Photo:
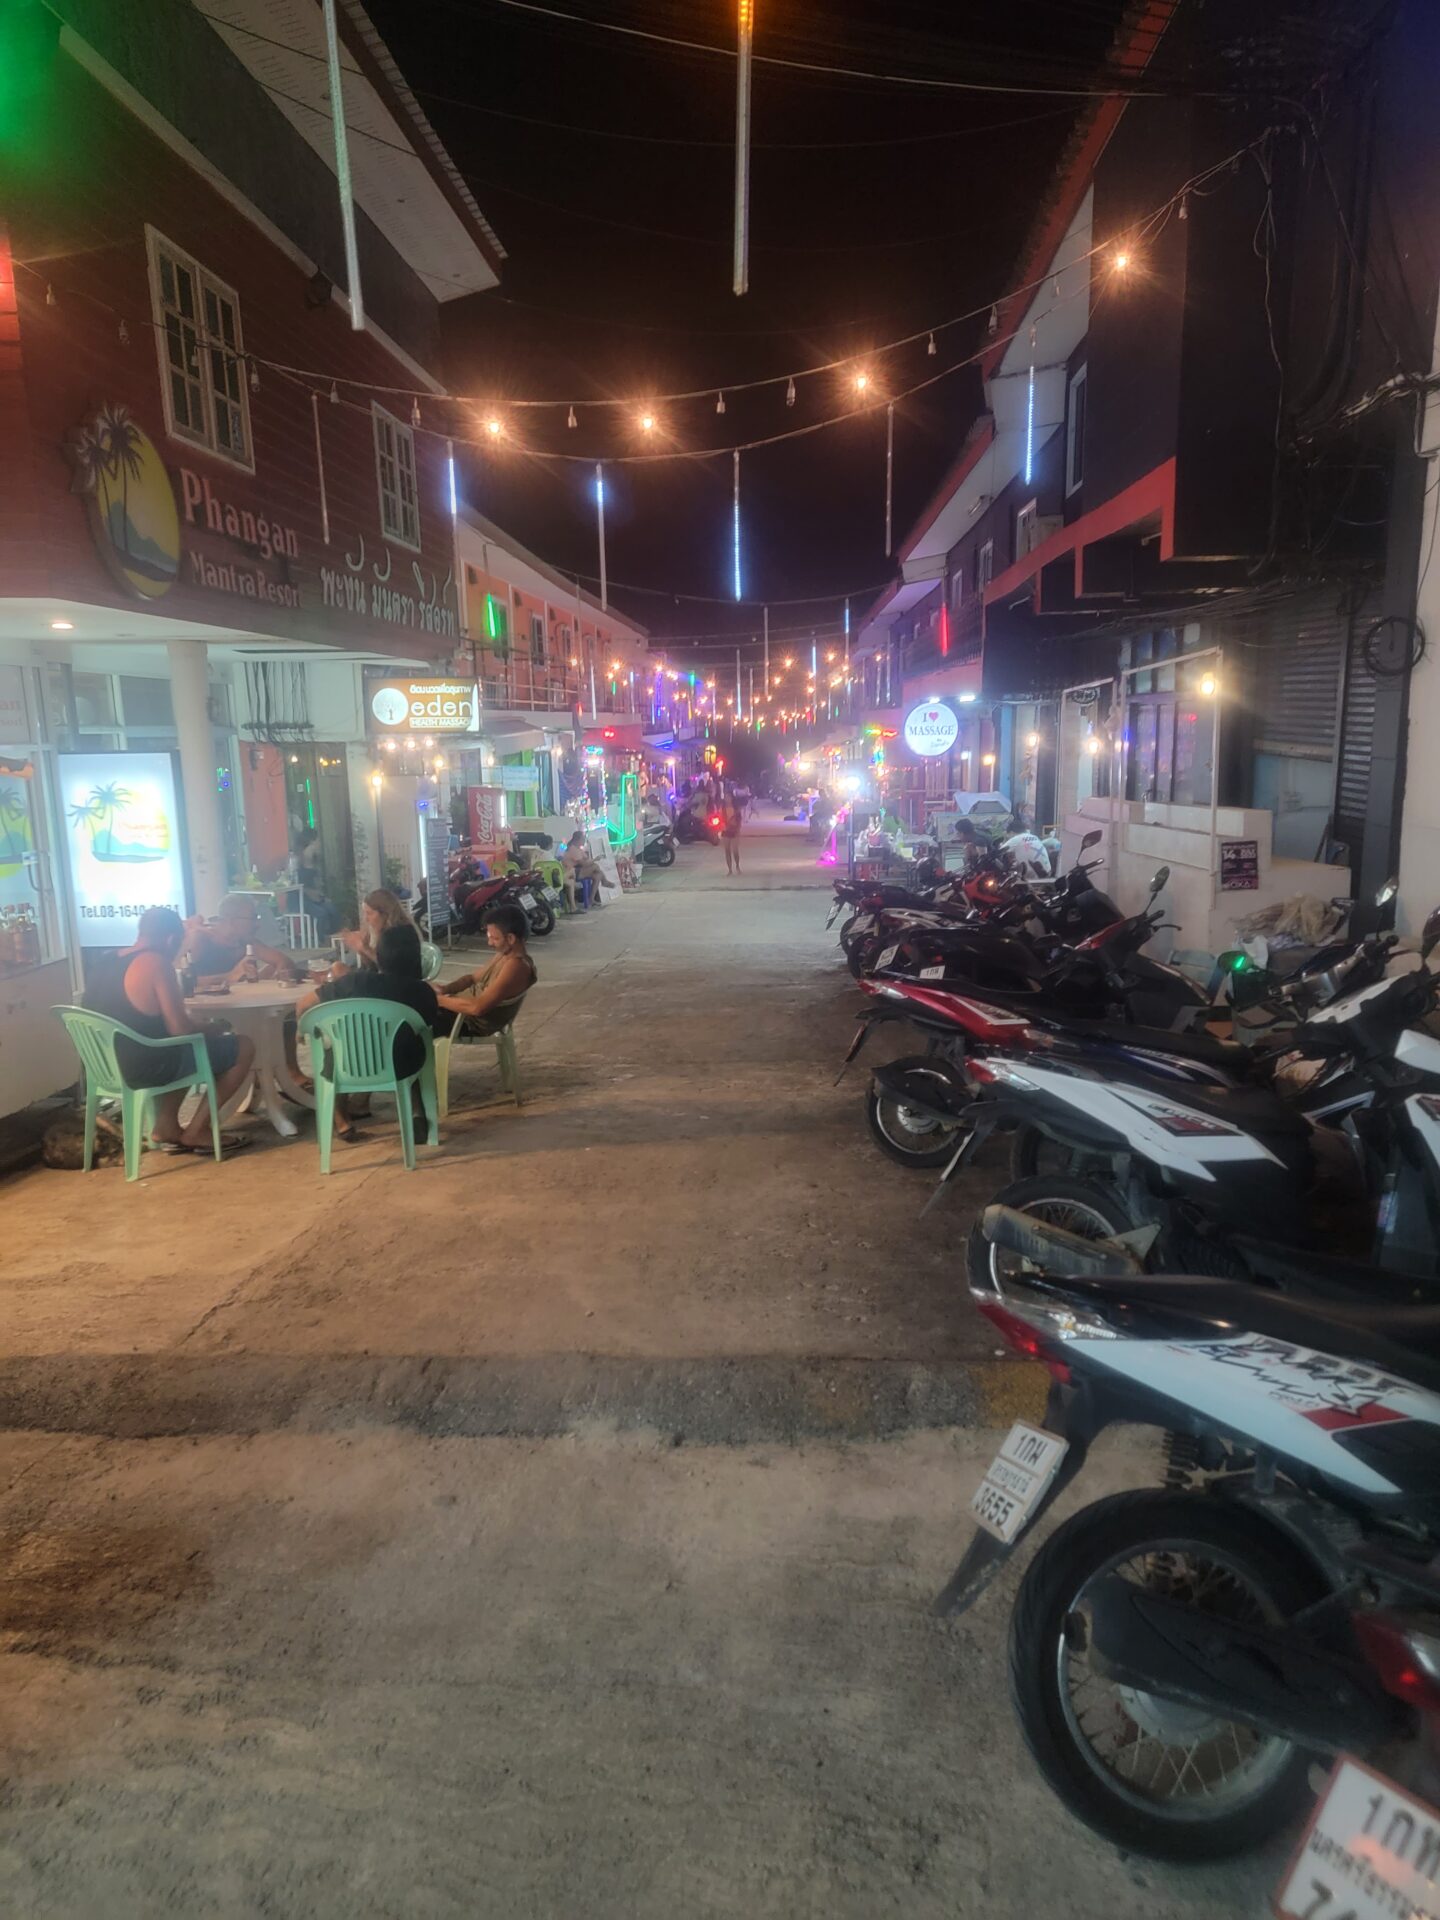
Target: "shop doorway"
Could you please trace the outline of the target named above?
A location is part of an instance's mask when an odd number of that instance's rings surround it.
[[[325,892],[346,926],[358,925],[354,846],[345,745],[337,743],[313,743],[281,749],[284,756],[286,823],[291,853],[298,852],[303,840],[313,831],[319,835],[320,871]]]

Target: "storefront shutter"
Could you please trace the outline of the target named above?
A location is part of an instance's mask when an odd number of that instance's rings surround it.
[[[1255,647],[1253,668],[1257,722],[1256,751],[1284,754],[1334,755],[1336,748],[1349,622],[1331,594],[1317,599],[1291,601],[1242,622],[1245,640]]]

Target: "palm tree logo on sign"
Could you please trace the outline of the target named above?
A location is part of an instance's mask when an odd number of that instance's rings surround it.
[[[70,803],[67,814],[77,832],[88,830],[92,857],[103,865],[135,865],[164,860],[170,848],[170,823],[162,807],[145,811],[131,791],[115,782],[92,786],[89,794]]]
[[[124,404],[108,403],[72,436],[68,449],[75,471],[74,490],[86,498],[96,544],[119,585],[138,599],[153,600],[165,595],[178,576],[180,560],[180,520],[170,476],[156,447]]]
[[[0,782],[0,879],[11,879],[23,869],[27,857],[34,849],[31,833],[29,807],[23,790],[16,785]]]

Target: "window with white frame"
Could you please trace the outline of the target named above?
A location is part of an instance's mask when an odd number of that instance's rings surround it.
[[[994,557],[993,540],[988,540],[978,549],[976,572],[976,595],[981,595],[991,582],[993,575],[993,563]]]
[[[536,659],[544,659],[546,652],[546,626],[544,616],[538,613],[531,613],[531,646],[532,656]]]
[[[1038,501],[1032,500],[1016,511],[1014,552],[1016,561],[1029,554],[1037,543]]]
[[[409,427],[375,403],[373,410],[375,444],[382,531],[387,538],[418,551],[421,547],[414,437]]]
[[[1087,369],[1083,364],[1070,378],[1068,385],[1066,425],[1066,496],[1082,487],[1084,475],[1084,439],[1086,419]]]
[[[253,469],[246,370],[238,299],[235,292],[154,230],[146,227],[151,289],[167,430],[171,436],[205,448],[234,463]]]
[[[952,608],[958,610],[961,606],[964,598],[965,570],[963,557],[957,557],[953,565],[950,586]]]

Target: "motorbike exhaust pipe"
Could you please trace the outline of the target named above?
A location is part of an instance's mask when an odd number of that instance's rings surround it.
[[[1251,1626],[1199,1611],[1112,1575],[1095,1583],[1066,1626],[1072,1641],[1087,1641],[1091,1668],[1115,1685],[1134,1689],[1156,1702],[1206,1712],[1321,1751],[1368,1750],[1405,1729],[1406,1711],[1388,1696],[1361,1661],[1317,1645],[1292,1626]]]
[[[981,1231],[988,1241],[1018,1254],[1036,1268],[1058,1276],[1095,1277],[1121,1277],[1142,1274],[1144,1264],[1134,1253],[1114,1239],[1090,1240],[1011,1208],[992,1204],[981,1215]]]

